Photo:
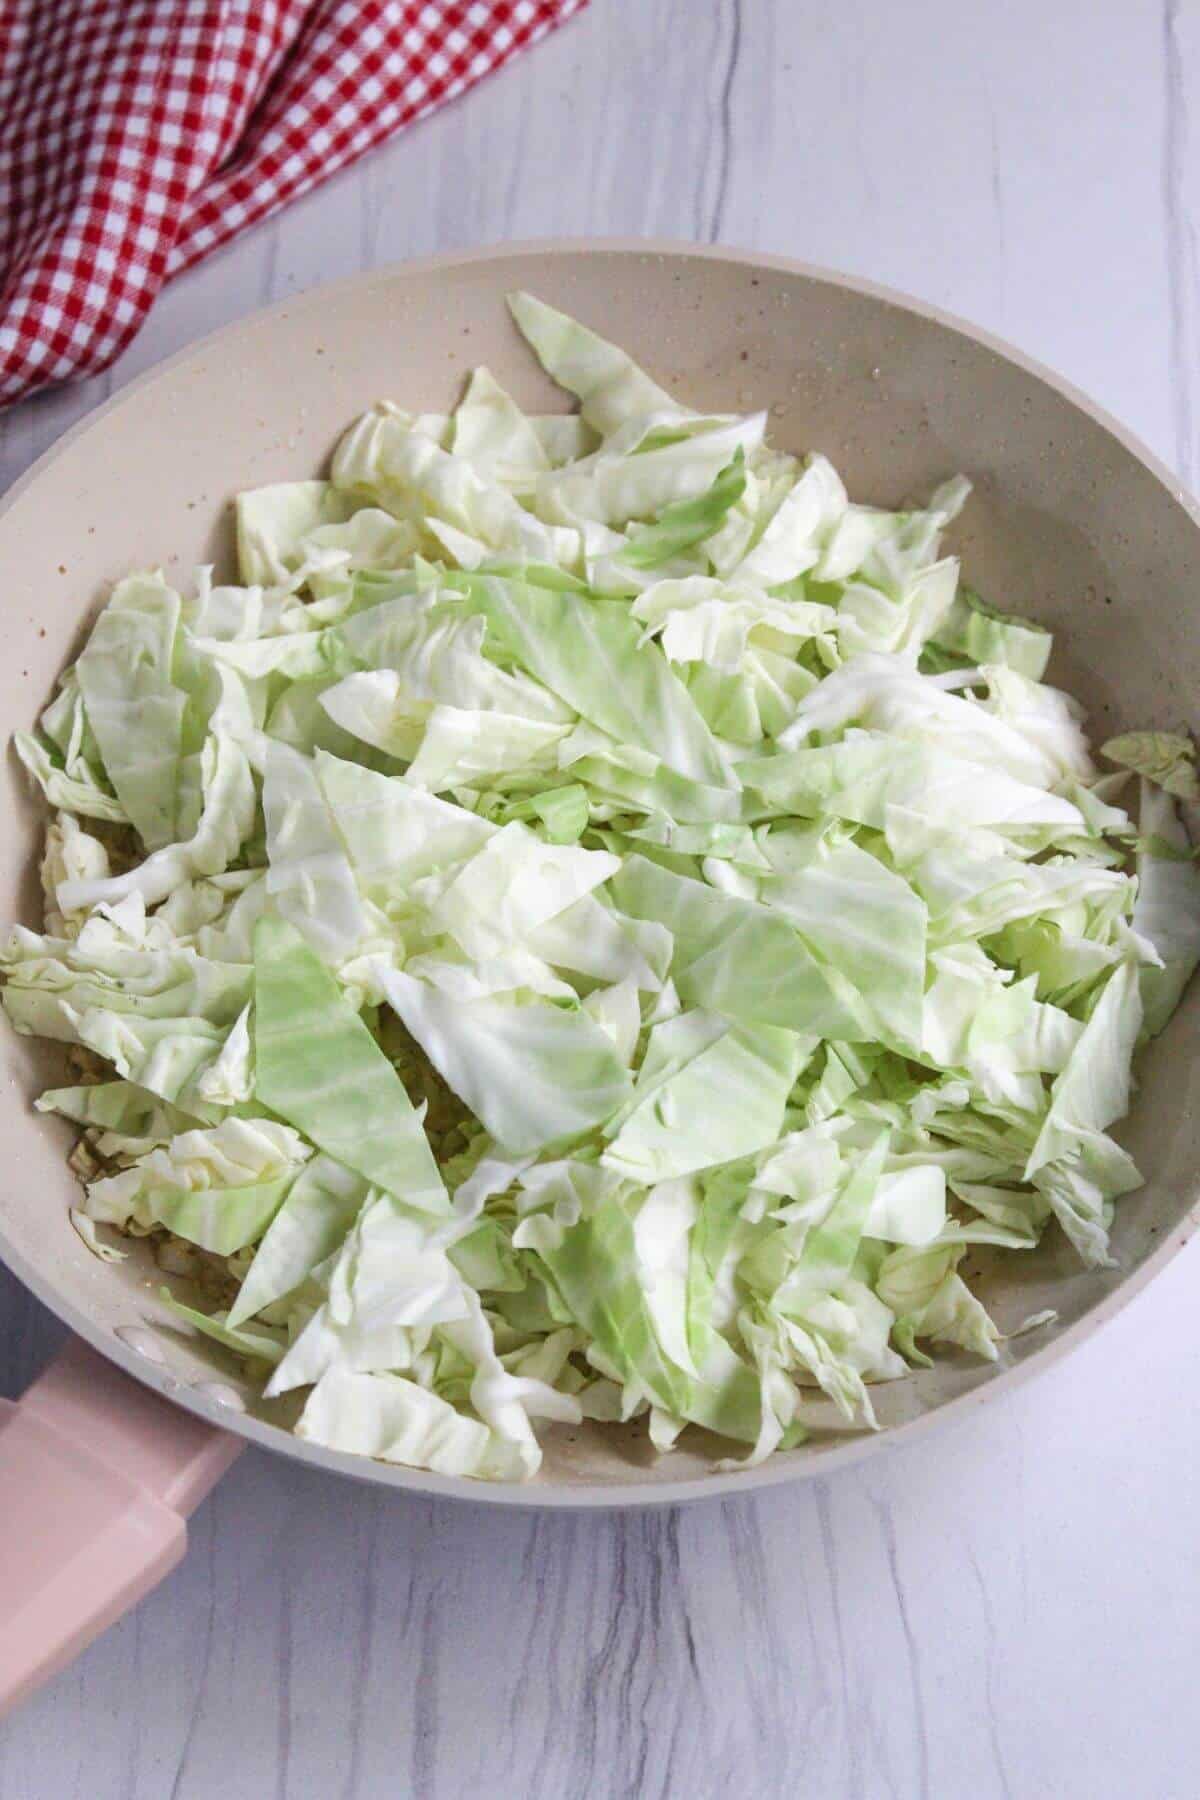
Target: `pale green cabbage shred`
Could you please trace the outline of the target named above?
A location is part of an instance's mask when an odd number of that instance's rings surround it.
[[[1200,955],[1200,882],[1174,798],[1198,793],[1190,740],[1146,732],[1117,741],[1113,757],[1143,778],[1138,830],[1115,802],[1129,777],[1097,773],[1074,700],[1044,683],[1050,634],[978,601],[939,542],[969,490],[951,479],[925,505],[894,512],[852,503],[830,462],[768,449],[764,418],[694,413],[593,332],[523,293],[512,314],[548,373],[580,401],[576,415],[527,416],[482,368],[450,417],[377,406],[346,432],[327,478],[258,489],[237,501],[239,580],[222,586],[203,568],[183,595],[154,570],[122,580],[20,755],[53,809],[43,864],[45,933],[15,927],[3,951],[4,1003],[15,1029],[80,1047],[87,1079],[38,1102],[82,1126],[80,1232],[97,1253],[114,1254],[109,1226],[194,1255],[212,1291],[175,1315],[244,1359],[272,1396],[300,1390],[299,1435],[332,1448],[462,1476],[524,1481],[542,1461],[536,1423],[645,1420],[660,1453],[691,1423],[711,1431],[724,1466],[751,1467],[826,1417],[873,1426],[871,1385],[904,1377],[934,1343],[995,1360],[1002,1337],[971,1284],[979,1256],[1020,1254],[1060,1228],[1088,1265],[1106,1263],[1113,1206],[1141,1177],[1107,1129],[1128,1110],[1134,1047],[1167,1022]]]

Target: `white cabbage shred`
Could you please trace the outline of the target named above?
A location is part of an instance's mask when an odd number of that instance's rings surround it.
[[[1200,794],[1189,740],[1147,731],[1113,741],[1112,759],[1143,777],[1138,830],[1111,798],[1121,781],[1097,772],[1075,701],[1044,683],[1050,635],[981,602],[940,543],[969,489],[950,480],[920,509],[891,512],[852,502],[829,462],[768,449],[763,418],[694,413],[615,347],[526,294],[512,313],[543,365],[581,404],[577,416],[527,417],[484,369],[450,418],[379,406],[348,430],[326,480],[270,486],[238,501],[239,579],[179,593],[155,570],[122,581],[20,755],[53,809],[44,861],[45,933],[14,927],[3,950],[4,1004],[15,1029],[73,1045],[86,1079],[39,1102],[83,1127],[81,1236],[111,1257],[98,1225],[190,1247],[219,1291],[178,1313],[257,1370],[270,1394],[302,1390],[299,1433],[322,1445],[462,1476],[526,1480],[540,1467],[539,1424],[641,1418],[664,1453],[688,1424],[708,1428],[740,1467],[801,1441],[826,1396],[848,1421],[872,1426],[871,1384],[901,1378],[937,1344],[995,1359],[1000,1333],[972,1286],[973,1255],[1019,1255],[1060,1229],[1088,1265],[1107,1262],[1113,1207],[1141,1178],[1108,1129],[1128,1110],[1135,1046],[1166,1024],[1200,955],[1200,881],[1175,801]]]

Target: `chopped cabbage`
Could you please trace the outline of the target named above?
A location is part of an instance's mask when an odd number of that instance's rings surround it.
[[[165,1295],[179,1328],[200,1332],[275,1394],[301,1390],[300,1436],[340,1450],[482,1480],[530,1480],[550,1426],[640,1419],[660,1455],[691,1425],[716,1435],[719,1466],[750,1466],[831,1420],[874,1426],[873,1386],[926,1364],[938,1343],[994,1360],[1004,1339],[1052,1314],[994,1322],[973,1282],[971,1246],[1013,1259],[1058,1232],[1088,1265],[1108,1262],[1114,1206],[1141,1178],[1111,1129],[1129,1108],[1137,1044],[1165,1028],[1200,957],[1200,877],[1177,802],[1200,798],[1191,738],[1136,730],[1103,746],[1108,759],[1141,777],[1136,826],[1114,801],[1127,777],[1097,774],[1077,703],[1045,682],[1051,634],[968,590],[940,540],[969,494],[961,478],[900,513],[852,503],[830,462],[768,449],[764,419],[693,411],[596,333],[526,294],[511,313],[547,372],[579,401],[579,413],[532,418],[481,368],[451,417],[377,406],[347,430],[326,479],[273,484],[236,501],[238,580],[177,591],[155,570],[122,580],[19,755],[52,808],[41,867],[45,929],[14,928],[0,948],[4,1006],[15,1029],[67,1045],[75,1072],[37,1102],[83,1131],[72,1161],[87,1190],[71,1221],[96,1256],[119,1258],[112,1232],[156,1236],[165,1269],[202,1271],[201,1293]]]

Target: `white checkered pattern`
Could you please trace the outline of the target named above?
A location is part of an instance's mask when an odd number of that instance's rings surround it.
[[[45,385],[105,369],[136,333],[163,283],[467,87],[583,7],[587,0],[0,0],[0,406]]]

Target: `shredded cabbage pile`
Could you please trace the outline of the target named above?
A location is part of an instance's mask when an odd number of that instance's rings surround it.
[[[1175,802],[1200,792],[1190,740],[1136,733],[1109,746],[1125,773],[1098,775],[1075,701],[1045,683],[1049,633],[983,605],[938,542],[969,493],[961,478],[899,513],[852,503],[830,462],[769,449],[764,418],[694,413],[616,348],[527,294],[511,310],[546,371],[580,401],[572,416],[528,417],[482,368],[449,418],[375,407],[340,441],[329,477],[245,492],[237,502],[239,581],[225,586],[202,568],[185,596],[154,571],[122,580],[20,755],[53,809],[42,868],[45,932],[15,927],[3,951],[4,1005],[16,1030],[72,1045],[81,1080],[37,1102],[81,1126],[79,1229],[100,1255],[122,1254],[110,1232],[157,1235],[164,1268],[188,1267],[215,1309],[168,1303],[263,1376],[267,1396],[306,1390],[298,1433],[333,1448],[463,1476],[526,1480],[540,1467],[537,1423],[644,1418],[659,1452],[692,1423],[718,1435],[741,1468],[802,1440],[827,1396],[847,1421],[873,1425],[871,1384],[904,1377],[934,1343],[995,1359],[1000,1332],[964,1275],[975,1246],[1022,1254],[1059,1228],[1088,1265],[1104,1264],[1114,1204],[1140,1177],[1108,1129],[1128,1108],[1134,1047],[1166,1023],[1200,954],[1200,882]],[[1131,770],[1142,779],[1139,826],[1114,802]]]

